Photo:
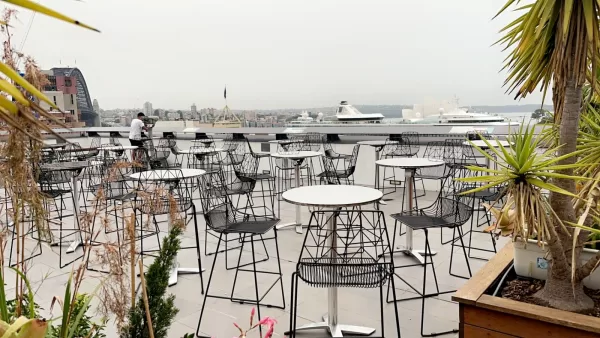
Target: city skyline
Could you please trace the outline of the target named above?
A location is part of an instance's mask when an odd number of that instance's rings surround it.
[[[13,30],[15,43],[23,46],[22,51],[35,57],[42,68],[75,66],[85,72],[90,92],[107,109],[122,107],[142,108],[144,102],[149,101],[156,107],[189,108],[192,102],[200,106],[224,107],[223,88],[227,85],[229,106],[233,109],[284,109],[288,107],[333,106],[343,99],[357,105],[422,103],[428,96],[442,101],[456,95],[467,105],[502,105],[515,103],[502,86],[506,74],[500,71],[504,57],[499,46],[489,46],[499,38],[498,30],[515,16],[508,15],[496,20],[490,20],[503,5],[503,0],[479,1],[458,0],[451,2],[441,0],[414,2],[382,1],[375,4],[364,0],[332,1],[308,1],[292,0],[284,3],[272,0],[214,2],[204,3],[189,1],[178,2],[176,6],[164,6],[164,2],[135,0],[124,2],[113,0],[82,2],[55,0],[53,8],[100,28],[101,34],[75,29],[70,25],[50,24],[51,19],[22,11]],[[541,94],[535,93],[521,103],[541,103]],[[157,47],[157,52],[141,53],[149,46]],[[53,49],[45,48],[47,39],[52,39]]]

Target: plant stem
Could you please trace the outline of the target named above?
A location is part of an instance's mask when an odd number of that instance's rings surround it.
[[[151,316],[150,312],[148,299],[146,291],[146,287],[145,282],[143,264],[141,259],[137,262],[139,262],[139,266],[140,274],[142,289],[142,293],[144,304],[148,325],[148,330],[150,338],[154,338],[154,334],[153,329]]]

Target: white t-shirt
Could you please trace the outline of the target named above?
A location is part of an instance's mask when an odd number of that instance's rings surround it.
[[[131,123],[131,129],[129,135],[129,139],[136,140],[141,140],[142,132],[144,125],[144,123],[139,119],[133,119]]]

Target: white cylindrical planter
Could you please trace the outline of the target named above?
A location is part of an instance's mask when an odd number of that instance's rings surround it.
[[[542,280],[546,280],[548,269],[548,260],[546,255],[547,249],[538,246],[536,240],[529,240],[526,246],[521,240],[514,243],[514,266],[516,273],[520,276],[533,278]],[[596,269],[591,275],[584,279],[584,285],[589,288],[596,290],[600,289],[600,269]],[[584,249],[581,256],[582,262],[585,262],[594,256],[595,256],[598,250]]]

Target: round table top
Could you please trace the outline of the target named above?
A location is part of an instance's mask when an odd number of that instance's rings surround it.
[[[391,158],[376,161],[376,165],[381,166],[387,167],[391,167],[408,168],[406,169],[414,168],[433,167],[440,166],[445,164],[445,162],[441,160],[424,158],[412,157],[399,157],[395,158]]]
[[[140,148],[138,146],[124,145],[120,146],[101,146],[100,148],[101,150],[110,151],[132,150]]]
[[[488,140],[488,141],[492,146],[496,148],[499,147],[508,147],[511,145],[510,142],[503,140]],[[466,141],[462,144],[471,146],[474,145],[480,148],[485,149],[489,148],[487,144],[482,140],[473,140],[471,145],[471,143],[467,141]]]
[[[284,144],[301,143],[302,143],[305,141],[301,139],[286,139],[284,140],[270,140],[269,143]]]
[[[367,187],[352,185],[315,185],[296,188],[288,190],[282,194],[283,200],[293,204],[312,207],[343,207],[358,206],[373,203],[381,199],[383,195],[382,191]]]
[[[271,153],[271,156],[277,158],[281,158],[298,159],[314,157],[320,156],[323,155],[319,152],[315,151],[290,151],[288,152]]]
[[[221,141],[223,141],[223,139],[197,139],[193,141],[204,143],[211,143]]]
[[[223,152],[226,150],[222,148],[196,148],[194,149],[188,149],[180,150],[179,153],[182,154],[205,154],[219,152]]]
[[[73,170],[79,170],[90,166],[90,162],[88,161],[75,161],[71,162],[63,162],[49,163],[40,165],[40,169],[44,171],[50,171]]]
[[[186,178],[191,178],[200,176],[206,173],[204,170],[198,169],[174,169],[170,170],[153,170],[136,173],[130,175],[131,178],[139,180],[141,178],[148,181],[161,181],[177,179]]]
[[[380,146],[384,146],[387,144],[396,144],[400,143],[398,141],[388,140],[369,140],[365,141],[361,141],[357,142],[357,144],[362,145],[367,145],[375,147]]]

